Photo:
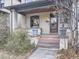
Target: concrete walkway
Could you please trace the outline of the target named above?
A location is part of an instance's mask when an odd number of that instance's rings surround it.
[[[27,59],[56,59],[56,54],[57,56],[56,52],[57,54],[57,50],[50,48],[44,48],[41,47],[37,48],[37,50]]]

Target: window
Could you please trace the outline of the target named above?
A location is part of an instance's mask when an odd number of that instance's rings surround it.
[[[31,27],[39,27],[39,16],[32,16],[31,15],[30,20]]]
[[[24,0],[27,2],[25,3],[32,2],[32,0]]]
[[[4,0],[0,0],[0,3],[4,3]]]
[[[4,0],[0,0],[0,7],[1,9],[4,5]]]
[[[20,2],[21,2],[21,0],[17,0]]]

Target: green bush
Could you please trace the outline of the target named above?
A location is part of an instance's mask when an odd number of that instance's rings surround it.
[[[1,30],[0,28],[0,49],[4,48],[4,44],[8,43],[5,41],[7,41],[7,37],[10,35],[9,28],[5,28],[3,31],[3,29]]]
[[[33,44],[31,44],[29,37],[25,31],[17,31],[13,33],[8,37],[7,42],[7,44],[5,44],[6,49],[11,52],[13,53],[17,53],[15,54],[20,53],[25,53],[29,51],[35,47],[35,45]]]

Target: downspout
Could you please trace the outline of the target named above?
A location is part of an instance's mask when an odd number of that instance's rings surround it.
[[[9,11],[11,12],[10,16],[11,14],[10,23],[10,33],[13,32],[13,25],[12,20],[13,22],[13,18],[12,15],[13,17],[12,13],[12,9]],[[11,7],[13,5],[13,1],[11,0]]]
[[[78,41],[78,11],[77,0],[75,2],[76,14],[76,32],[75,36],[76,34],[75,39],[75,45],[77,45]]]

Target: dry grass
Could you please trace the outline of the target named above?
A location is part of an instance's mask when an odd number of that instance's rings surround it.
[[[56,59],[79,59],[79,54],[77,54],[73,48],[72,48],[65,50],[63,49],[57,53],[61,56],[56,57],[58,58]]]
[[[9,53],[6,51],[0,50],[0,59],[26,59],[32,54],[33,50],[29,51],[29,52],[22,55],[16,55]]]

